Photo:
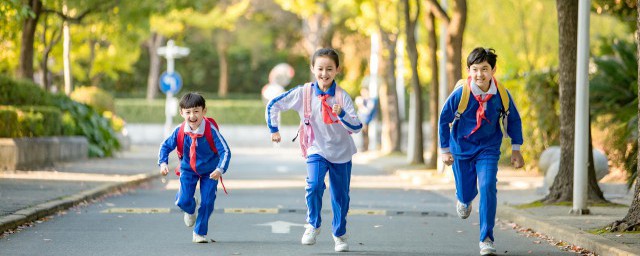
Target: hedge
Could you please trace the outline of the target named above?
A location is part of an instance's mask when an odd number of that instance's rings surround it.
[[[9,106],[0,106],[0,130],[0,137],[26,137],[53,136],[62,135],[62,115],[60,110],[54,107],[46,106],[21,106],[17,107]]]
[[[252,125],[266,125],[265,118],[265,104],[260,100],[241,99],[231,100],[211,100],[207,99],[207,116],[212,117],[222,125],[229,124]],[[150,101],[143,99],[116,99],[115,103],[116,111],[127,123],[165,123],[165,100],[161,99]],[[282,125],[293,125],[298,124],[300,120],[297,113],[293,111],[288,111],[282,114]],[[173,119],[173,123],[177,124],[185,120],[178,114]]]

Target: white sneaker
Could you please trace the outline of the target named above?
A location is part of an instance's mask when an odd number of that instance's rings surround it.
[[[306,223],[305,227],[306,229],[302,237],[301,242],[302,244],[307,245],[312,245],[316,243],[316,238],[320,233],[320,228],[315,228],[311,225]]]
[[[340,237],[333,236],[334,242],[335,242],[335,246],[334,248],[336,252],[345,252],[349,251],[349,247],[346,240],[348,240],[347,239],[346,235],[344,235]]]
[[[458,201],[457,204],[456,208],[458,216],[462,219],[464,219],[468,218],[472,210],[472,206],[470,202],[468,205],[462,203]]]
[[[196,209],[194,213],[195,214],[189,214],[185,212],[184,215],[184,222],[187,227],[193,227],[196,221],[197,215],[197,208],[199,204],[199,199],[197,198],[195,198],[196,204]]]
[[[496,250],[493,241],[492,242],[488,236],[483,242],[479,242],[480,251],[480,255],[496,255]]]
[[[195,243],[208,243],[208,242],[205,236],[199,235],[198,234],[194,232],[193,235],[193,237],[192,242]]]

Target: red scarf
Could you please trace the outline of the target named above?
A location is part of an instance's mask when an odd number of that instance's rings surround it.
[[[338,120],[334,120],[333,121],[332,116],[337,118],[336,114],[332,112],[332,108],[328,104],[326,100],[331,95],[327,94],[323,94],[318,96],[321,101],[322,106],[321,111],[323,114],[323,120],[325,124],[330,124],[340,122]]]
[[[473,95],[477,102],[478,102],[479,106],[476,112],[476,125],[473,130],[469,134],[464,137],[467,138],[478,130],[482,124],[483,119],[490,123],[490,121],[486,118],[485,113],[485,103],[486,103],[492,98],[493,94],[486,94],[485,98],[483,99],[482,100],[482,95]],[[469,83],[469,86],[471,90],[471,83]]]
[[[196,170],[196,150],[197,138],[202,137],[203,137],[203,134],[198,134],[189,132],[185,133],[190,136],[192,141],[191,145],[190,146],[190,150],[189,154],[190,160],[190,165],[193,171],[195,172]]]

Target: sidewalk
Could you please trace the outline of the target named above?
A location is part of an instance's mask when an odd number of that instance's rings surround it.
[[[633,191],[628,191],[625,184],[613,183],[601,183],[600,186],[606,198],[612,202],[627,205],[627,207],[589,207],[590,214],[578,216],[570,214],[571,206],[546,206],[523,209],[519,209],[517,205],[530,203],[543,198],[547,191],[542,189],[543,177],[533,172],[528,172],[501,167],[498,176],[498,199],[497,218],[505,221],[514,223],[522,229],[545,235],[551,239],[578,246],[600,255],[640,255],[640,233],[609,233],[595,234],[594,230],[598,230],[615,221],[623,219],[628,211],[628,207],[633,199]],[[455,189],[450,167],[446,168],[444,174],[440,174],[433,170],[419,170],[413,169],[405,165],[387,166],[389,171],[422,189],[435,191],[455,201]],[[404,160],[404,156],[386,156],[381,158],[369,157],[373,162],[390,163],[399,163]],[[476,198],[474,209],[479,209]]]
[[[157,146],[143,146],[133,145],[129,151],[119,153],[116,157],[104,159],[90,159],[86,161],[59,163],[45,170],[33,171],[12,171],[0,172],[0,235],[6,231],[64,210],[111,193],[117,192],[146,181],[159,175],[157,168],[154,164],[156,162]]]

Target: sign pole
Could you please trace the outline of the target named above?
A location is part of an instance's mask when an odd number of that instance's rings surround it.
[[[167,59],[167,71],[163,73],[160,79],[160,89],[166,94],[165,109],[165,116],[166,118],[164,126],[164,134],[165,138],[170,136],[172,129],[172,119],[177,113],[178,104],[177,99],[173,96],[180,90],[182,83],[180,75],[175,70],[175,59],[189,55],[189,48],[176,46],[173,40],[169,40],[166,47],[162,47],[158,48],[157,54]]]

